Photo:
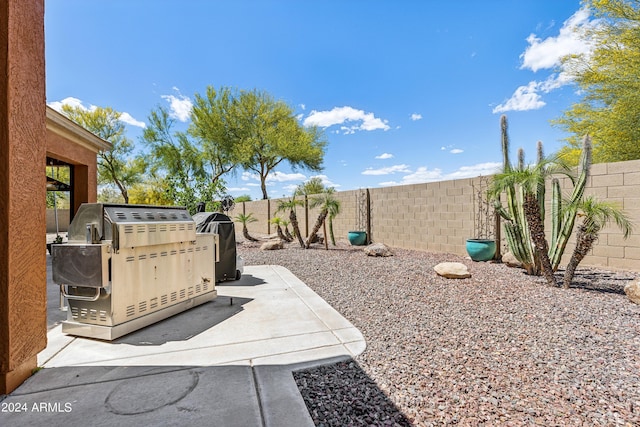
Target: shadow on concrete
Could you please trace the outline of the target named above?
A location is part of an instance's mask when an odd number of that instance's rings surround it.
[[[115,344],[127,344],[139,346],[146,346],[161,345],[171,341],[185,341],[225,321],[243,310],[243,305],[249,303],[253,299],[233,297],[233,304],[230,297],[219,294],[216,299],[185,311],[131,333],[112,341]]]
[[[256,286],[261,285],[266,283],[262,278],[256,277],[250,274],[243,274],[240,280],[234,281],[230,281],[220,282],[215,285],[220,286],[231,286],[229,287],[238,286]]]

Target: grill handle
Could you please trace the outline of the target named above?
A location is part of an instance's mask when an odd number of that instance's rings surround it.
[[[82,301],[97,301],[100,296],[100,288],[92,288],[95,292],[95,296],[82,296],[70,294],[66,292],[66,288],[64,288],[68,285],[61,284],[60,287],[60,291],[62,295],[68,299]]]

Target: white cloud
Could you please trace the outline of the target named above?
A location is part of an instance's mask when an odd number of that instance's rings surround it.
[[[545,69],[554,69],[561,65],[561,58],[571,54],[582,54],[589,55],[593,48],[593,43],[585,35],[585,31],[597,25],[597,21],[590,19],[590,12],[588,8],[582,8],[564,22],[557,36],[541,39],[532,33],[527,39],[529,46],[520,56],[522,60],[521,69],[528,69],[535,72]],[[525,86],[519,86],[510,98],[493,109],[493,113],[501,113],[511,111],[525,111],[539,109],[546,105],[542,98],[541,93],[548,93],[569,83],[573,80],[570,71],[562,69],[559,73],[553,73],[543,81],[531,81]]]
[[[123,112],[122,114],[121,112],[120,120],[125,123],[134,126],[143,128],[147,127],[146,126],[145,122],[139,121],[132,117],[129,113]]]
[[[411,120],[415,121],[420,120],[423,118],[421,114],[414,113],[412,114],[411,115]]]
[[[487,162],[469,166],[461,166],[458,170],[451,173],[445,175],[443,179],[455,179],[470,178],[479,176],[483,176],[492,175],[498,173],[503,164],[499,162]]]
[[[247,192],[251,190],[247,187],[231,187],[226,189],[228,190],[227,191],[232,193],[236,193]]]
[[[369,168],[362,172],[363,175],[385,175],[397,173],[410,173],[409,167],[404,164],[396,165],[377,169]]]
[[[550,69],[559,65],[562,57],[572,54],[581,54],[588,53],[592,50],[592,45],[589,41],[585,40],[584,31],[595,24],[589,20],[590,16],[590,12],[588,8],[583,7],[568,19],[564,23],[557,36],[541,39],[534,34],[529,35],[527,39],[529,45],[521,56],[522,62],[521,69],[530,69],[535,72],[541,69]]]
[[[459,154],[464,152],[464,150],[460,149],[454,149],[450,150],[450,153],[453,154]]]
[[[170,105],[170,115],[175,118],[182,122],[188,121],[190,116],[191,110],[193,106],[191,99],[189,97],[182,95],[177,87],[173,87],[173,90],[177,92],[177,95],[161,95],[161,98],[165,99]]]
[[[499,172],[500,168],[502,164],[498,162],[488,162],[470,166],[464,166],[453,172],[447,174],[443,174],[442,170],[438,168],[430,170],[426,167],[420,167],[415,171],[404,176],[401,181],[392,181],[380,182],[379,185],[383,186],[404,185],[438,181],[458,179],[469,178],[491,175]]]
[[[369,113],[362,110],[358,110],[348,106],[336,107],[329,111],[320,111],[312,110],[308,117],[302,122],[306,126],[312,126],[329,127],[335,125],[343,125],[340,129],[345,134],[352,134],[358,131],[371,131],[381,129],[385,131],[389,129],[388,121],[375,117],[374,113]],[[346,125],[350,122],[359,122],[359,124],[354,124]]]
[[[388,153],[384,153],[380,155],[375,157],[375,159],[390,159],[394,157],[393,154]]]
[[[62,112],[62,105],[68,105],[75,108],[80,108],[88,111],[89,109],[83,105],[81,100],[77,98],[73,97],[67,97],[60,101],[55,101],[48,103],[50,107],[59,112]]]
[[[539,83],[535,81],[531,81],[527,86],[520,86],[508,100],[492,109],[493,114],[511,111],[525,111],[539,109],[546,105],[538,92],[539,87]]]
[[[320,178],[322,183],[325,187],[330,187],[339,188],[341,184],[336,184],[331,181],[328,177],[327,175],[322,174],[318,175],[310,176],[309,179],[316,178]],[[305,180],[305,182],[307,181],[309,180]]]
[[[74,108],[79,108],[85,111],[93,111],[98,107],[94,105],[85,106],[81,100],[77,98],[73,97],[67,97],[60,101],[54,101],[47,104],[55,110],[62,113],[62,109],[63,105],[68,105]],[[120,116],[119,120],[126,124],[138,127],[144,128],[147,126],[144,122],[137,120],[130,114],[126,112],[119,112]]]

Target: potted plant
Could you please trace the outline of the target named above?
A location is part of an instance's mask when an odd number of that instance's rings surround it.
[[[496,245],[494,225],[495,223],[495,212],[489,201],[487,192],[488,188],[487,177],[480,177],[476,185],[472,182],[473,193],[474,215],[474,237],[466,240],[466,251],[473,261],[487,261],[494,258],[496,251]]]

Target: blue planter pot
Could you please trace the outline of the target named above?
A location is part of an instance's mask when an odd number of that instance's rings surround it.
[[[472,260],[477,261],[487,261],[493,259],[496,251],[496,244],[495,240],[485,239],[468,239],[466,242],[466,249],[468,253]]]
[[[348,239],[351,245],[357,246],[361,246],[365,244],[367,239],[367,237],[366,232],[362,231],[349,231],[348,234]]]

